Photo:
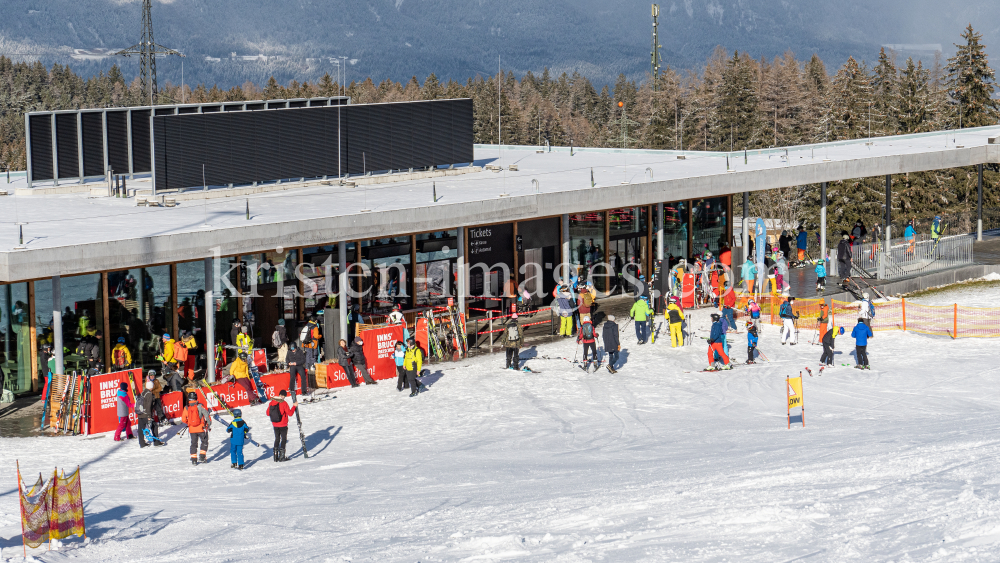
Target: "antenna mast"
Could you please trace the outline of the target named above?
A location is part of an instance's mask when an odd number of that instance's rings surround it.
[[[661,64],[661,58],[658,50],[662,47],[658,42],[658,26],[659,4],[652,4],[652,41],[651,62],[652,86],[653,92],[657,91],[657,79]]]
[[[156,54],[186,56],[179,52],[162,46],[155,43],[151,18],[151,0],[143,0],[142,31],[140,43],[113,54],[128,57],[139,54],[141,67],[140,76],[141,86],[144,96],[149,102],[150,106],[155,105],[157,96],[156,59]]]

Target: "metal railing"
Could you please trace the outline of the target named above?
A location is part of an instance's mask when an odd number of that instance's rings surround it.
[[[973,264],[973,244],[976,236],[969,234],[942,237],[936,240],[931,239],[923,240],[892,239],[886,253],[885,243],[866,243],[854,246],[854,264],[871,277],[888,280],[898,279],[924,273],[969,265]]]

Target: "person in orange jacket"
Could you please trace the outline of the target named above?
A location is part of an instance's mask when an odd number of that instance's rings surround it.
[[[208,443],[208,435],[211,425],[210,415],[206,408],[198,402],[197,392],[188,392],[188,405],[184,409],[182,415],[182,422],[188,426],[188,432],[191,438],[190,455],[192,464],[206,463]]]

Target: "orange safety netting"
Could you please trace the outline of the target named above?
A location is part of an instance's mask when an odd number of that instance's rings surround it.
[[[18,467],[18,479],[22,526],[22,536],[25,547],[37,548],[47,541],[54,539],[61,539],[74,535],[85,537],[85,526],[80,471],[79,467],[68,476],[58,477],[58,473],[55,469],[51,478],[44,483],[40,474],[36,483],[29,487],[25,487]]]
[[[871,321],[872,331],[905,330],[927,334],[953,337],[1000,337],[1000,308],[978,308],[955,305],[935,306],[912,303],[902,300],[874,304],[876,313]],[[799,328],[814,329],[820,314],[820,307],[825,301],[821,299],[796,299],[794,303],[795,312],[799,315]],[[830,306],[834,324],[849,327],[855,324],[859,316],[859,305],[855,302],[847,302],[832,300]],[[773,295],[761,295],[756,301],[761,310],[761,323],[777,325],[783,324],[778,313],[780,306],[787,298]],[[736,308],[744,312],[750,296],[743,294],[737,297]]]

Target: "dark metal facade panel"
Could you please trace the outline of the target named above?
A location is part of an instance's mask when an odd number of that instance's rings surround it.
[[[150,121],[150,110],[134,110],[132,113],[132,154],[133,172],[138,173],[151,172]]]
[[[438,165],[453,162],[451,158],[451,110],[449,104],[442,101],[433,101],[428,103],[431,105],[431,123],[430,132],[432,151],[433,165]]]
[[[245,108],[249,111],[254,110],[262,110],[266,108],[266,105],[263,103],[247,103]]]
[[[379,171],[391,169],[391,149],[392,121],[390,115],[393,106],[389,104],[378,104],[370,106],[369,119],[369,145],[370,149],[367,153],[366,166],[369,171]]]
[[[199,107],[179,107],[178,110],[178,114],[194,114],[199,113]]]
[[[28,126],[30,130],[31,148],[32,180],[53,180],[52,142],[51,119],[50,115],[28,116]]]
[[[403,103],[399,104],[387,104],[391,123],[391,131],[387,138],[391,144],[391,169],[407,169],[414,166],[413,161],[413,124],[416,104],[410,103]]]
[[[205,164],[209,185],[234,184],[349,174],[392,169],[404,169],[472,161],[471,104],[455,108],[454,100],[443,101],[305,108],[286,111],[240,112],[156,117],[157,139],[164,144],[163,152],[157,145],[157,189],[173,189],[201,185],[201,165]],[[468,148],[452,138],[457,135],[468,139]],[[468,154],[468,160],[452,160],[453,155]],[[467,134],[456,129],[468,126]]]
[[[126,111],[106,111],[108,156],[109,164],[114,173],[119,174],[128,173],[128,147],[127,118]]]
[[[102,115],[100,112],[81,113],[83,157],[84,171],[84,176],[100,176],[104,174],[104,153]]]
[[[305,100],[296,100],[294,101],[289,101],[288,103],[288,107],[291,108],[300,108],[307,107],[307,101]]]
[[[55,114],[56,126],[56,135],[58,166],[58,172],[59,178],[75,178],[80,176],[79,169],[77,114],[73,113]]]
[[[256,146],[255,150],[256,156],[256,177],[262,180],[276,180],[282,178],[280,161],[282,156],[279,135],[279,124],[284,112],[260,112],[254,114],[256,125]]]
[[[368,133],[369,123],[370,106],[362,105],[343,107],[344,130],[348,139],[348,154],[347,174],[360,174],[369,169],[368,164],[368,156],[371,152]]]
[[[452,109],[452,158],[451,163],[472,163],[474,159],[474,132],[473,103],[471,99],[457,99],[450,102]]]
[[[279,143],[279,159],[281,174],[280,179],[291,179],[304,177],[303,172],[302,137],[302,129],[306,112],[297,111],[295,112],[285,112],[278,123]]]
[[[166,108],[159,108],[155,109],[155,116],[171,115],[175,115],[175,108],[171,107]]]
[[[432,165],[435,161],[432,143],[432,105],[428,103],[415,103],[411,105],[412,121],[412,154],[414,167],[424,167]]]
[[[300,141],[302,160],[302,177],[311,178],[324,176],[329,174],[327,151],[336,151],[336,145],[331,146],[327,145],[325,111],[319,108],[309,108],[295,113],[302,114]]]

